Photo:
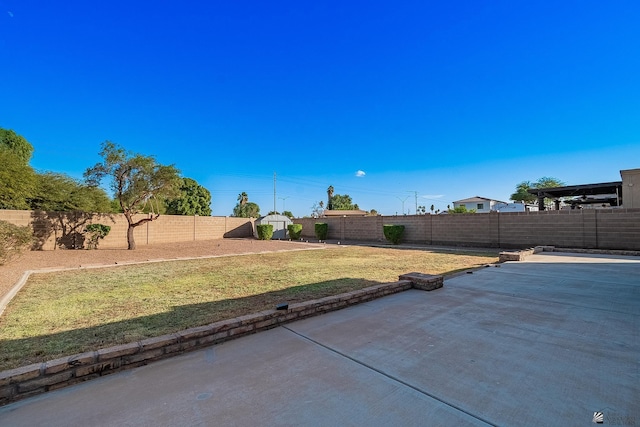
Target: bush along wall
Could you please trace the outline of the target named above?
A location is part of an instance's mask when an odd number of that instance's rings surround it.
[[[303,226],[300,224],[289,224],[287,227],[289,234],[290,238],[293,240],[299,240],[301,236]]]
[[[271,224],[260,224],[256,226],[259,241],[260,240],[271,240],[271,239],[273,235],[273,225]]]
[[[385,238],[391,243],[396,245],[400,243],[403,234],[405,229],[405,225],[383,225],[383,230]]]
[[[326,239],[328,235],[328,224],[326,223],[315,223],[315,234],[317,239],[320,240],[326,240]]]

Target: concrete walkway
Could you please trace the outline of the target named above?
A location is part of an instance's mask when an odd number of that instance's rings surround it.
[[[640,258],[547,253],[531,256],[527,262],[508,263],[448,279],[442,289],[428,293],[412,290],[247,337],[185,355],[25,400],[0,408],[0,426],[167,426],[302,426],[387,426],[540,425],[590,426],[595,412],[603,412],[604,425],[640,425]]]

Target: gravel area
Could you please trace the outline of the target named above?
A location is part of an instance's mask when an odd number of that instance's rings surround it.
[[[126,262],[197,257],[277,251],[301,249],[322,246],[316,243],[295,242],[274,240],[266,241],[251,239],[218,239],[213,240],[139,246],[136,250],[118,249],[75,250],[35,251],[26,252],[19,257],[0,267],[0,298],[5,295],[22,276],[25,271],[49,268],[66,268],[81,267],[91,265],[104,265],[122,263]]]

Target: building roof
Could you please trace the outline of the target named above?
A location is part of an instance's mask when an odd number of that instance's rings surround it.
[[[498,200],[486,198],[478,196],[476,196],[469,198],[456,201],[452,202],[454,203],[470,203],[490,201],[505,203]]]

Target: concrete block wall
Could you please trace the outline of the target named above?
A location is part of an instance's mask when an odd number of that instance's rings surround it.
[[[21,226],[31,226],[38,241],[36,248],[43,250],[53,250],[59,248],[69,249],[82,247],[84,240],[84,230],[87,225],[93,223],[100,223],[111,227],[109,235],[99,243],[99,248],[126,248],[127,244],[126,238],[128,225],[123,214],[87,214],[72,212],[55,212],[0,210],[0,219]],[[162,215],[157,219],[134,228],[134,238],[137,245],[217,239],[227,237],[252,237],[254,220],[245,218],[166,215]],[[146,215],[136,215],[135,220],[144,219]]]
[[[640,209],[624,209],[620,210],[602,210],[597,212],[597,248],[606,249],[617,249],[640,250]]]
[[[611,208],[613,209],[596,209],[476,214],[352,217],[313,218],[297,219],[293,221],[303,225],[302,236],[311,239],[315,238],[313,225],[317,222],[325,222],[329,224],[329,239],[361,241],[385,241],[382,229],[383,224],[405,224],[403,242],[442,245],[513,248],[523,248],[548,245],[567,248],[640,250],[640,209]]]
[[[493,217],[500,214],[456,214],[454,215],[429,215],[432,226],[432,235],[431,244],[444,245],[479,246],[497,247],[500,245],[496,231]]]

